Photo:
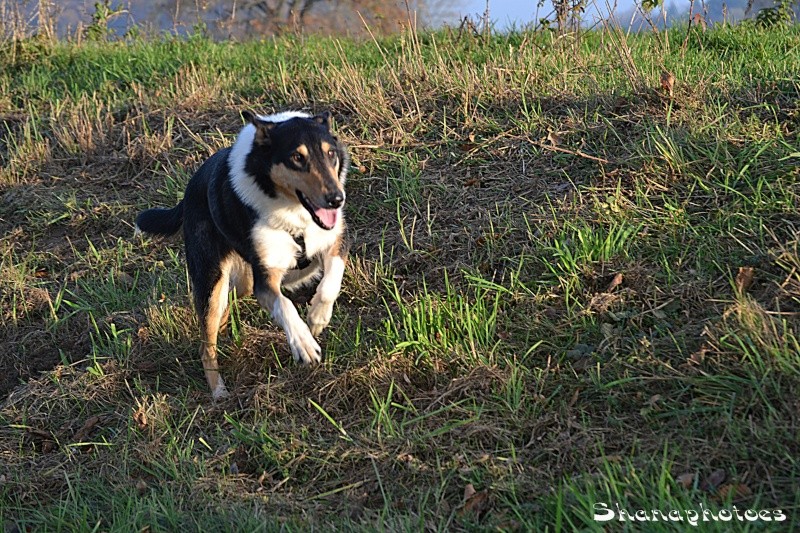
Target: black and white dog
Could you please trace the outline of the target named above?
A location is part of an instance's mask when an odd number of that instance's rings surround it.
[[[139,214],[136,220],[137,231],[166,236],[176,233],[183,226],[187,262],[201,333],[200,355],[214,400],[229,395],[219,372],[216,349],[218,333],[228,320],[228,293],[234,287],[238,296],[254,294],[260,304],[284,330],[295,360],[307,364],[321,361],[321,348],[315,339],[330,321],[333,305],[340,291],[347,253],[346,228],[342,210],[345,199],[344,187],[350,159],[345,147],[329,130],[329,113],[314,116],[294,111],[265,116],[246,111],[241,114],[247,122],[232,147],[221,150],[205,161],[188,183],[183,200],[173,209],[149,209]],[[304,323],[292,302],[281,293],[281,287],[291,290],[316,280],[321,270],[322,276]]]

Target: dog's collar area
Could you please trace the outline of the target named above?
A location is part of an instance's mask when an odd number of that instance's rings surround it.
[[[305,239],[301,234],[300,236],[293,236],[294,242],[302,249],[298,255],[297,259],[297,263],[293,270],[300,270],[305,268],[311,264],[311,260],[308,257],[306,252]]]
[[[334,228],[338,219],[338,209],[325,209],[317,206],[306,197],[300,190],[296,190],[296,194],[299,200],[309,213],[313,221],[320,227],[326,230],[330,230]]]

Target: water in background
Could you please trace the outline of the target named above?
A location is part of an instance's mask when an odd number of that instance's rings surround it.
[[[366,35],[366,28],[375,33],[393,32],[409,24],[408,5],[418,26],[436,27],[446,24],[457,26],[466,15],[477,21],[484,15],[487,0],[376,0],[369,2],[362,0],[19,0],[10,3],[0,0],[0,31],[29,34],[53,30],[58,37],[75,36],[91,26],[113,37],[123,36],[132,31],[155,34],[164,33],[183,35],[201,30],[218,39],[263,37],[288,32],[302,31],[333,35]],[[552,18],[552,5],[548,0],[540,6],[538,0],[489,0],[489,13],[495,30],[518,29],[536,24],[540,18]],[[747,12],[748,0],[695,0],[693,12],[701,14],[706,22],[737,21],[756,14],[760,8],[773,6],[773,0],[755,0]],[[623,26],[631,26],[633,30],[649,28],[638,15],[632,0],[619,0],[608,3],[590,2],[581,18],[586,26],[608,16],[609,6],[615,6],[615,18]],[[689,0],[665,0],[668,21],[687,21],[689,16]],[[657,10],[652,17],[657,23],[662,19]]]
[[[186,34],[202,28],[215,38],[249,38],[298,31],[335,35],[362,35],[368,33],[366,28],[375,33],[393,32],[408,24],[409,17],[406,5],[415,13],[416,21],[427,26],[435,26],[458,20],[463,0],[363,1],[359,0],[20,0],[12,3],[0,2],[0,21],[5,26],[25,27],[27,34],[53,29],[58,37],[74,36],[92,26],[110,30],[108,35],[120,37],[131,31],[154,33]]]

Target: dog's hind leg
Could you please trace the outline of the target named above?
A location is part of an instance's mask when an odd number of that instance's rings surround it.
[[[228,393],[219,371],[217,356],[217,340],[219,331],[223,318],[228,313],[228,295],[230,279],[229,265],[224,261],[220,264],[221,270],[199,282],[194,280],[194,299],[200,327],[201,338],[200,355],[207,381],[215,400],[227,397]]]
[[[229,259],[230,263],[229,278],[229,292],[235,291],[236,298],[248,296],[253,293],[253,278],[252,269],[249,264],[240,257],[234,254]],[[221,333],[225,331],[229,321],[230,311],[230,303],[226,307],[221,319],[219,330]]]

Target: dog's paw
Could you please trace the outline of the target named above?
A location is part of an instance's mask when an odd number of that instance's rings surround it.
[[[320,347],[309,330],[303,327],[290,336],[289,341],[290,347],[295,361],[304,364],[312,364],[319,363],[322,358],[322,352]]]
[[[307,323],[310,329],[311,334],[315,337],[319,336],[322,331],[329,323],[332,315],[333,305],[314,301],[309,310],[307,316]]]

